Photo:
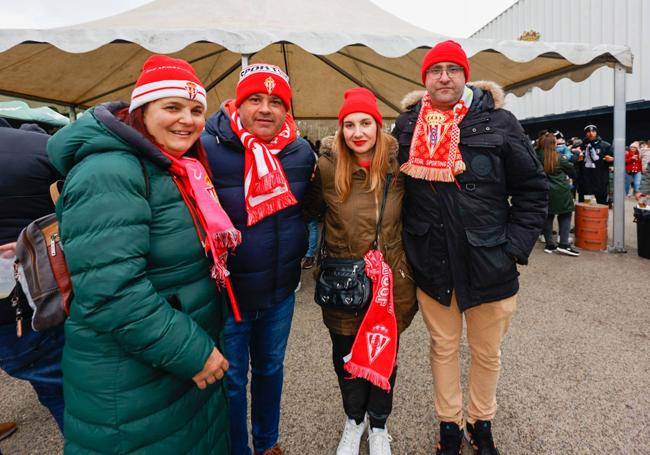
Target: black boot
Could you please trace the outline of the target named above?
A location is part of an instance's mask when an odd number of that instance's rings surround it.
[[[436,455],[459,455],[461,452],[462,436],[463,436],[460,428],[456,423],[448,422],[440,422],[440,439],[437,445]]]
[[[478,420],[473,425],[468,423],[466,426],[466,434],[472,447],[477,455],[500,455],[500,453],[497,449],[494,443],[491,430],[491,422]]]

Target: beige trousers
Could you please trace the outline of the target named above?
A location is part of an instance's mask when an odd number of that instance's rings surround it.
[[[493,420],[497,410],[496,390],[500,369],[500,347],[516,308],[516,296],[485,304],[466,310],[464,314],[467,327],[467,335],[470,352],[469,385],[469,395],[467,417],[468,422],[473,424],[477,420]],[[459,347],[462,333],[463,315],[460,313],[454,293],[450,307],[442,305],[418,288],[417,297],[423,317],[431,338],[431,364],[434,386],[434,399],[436,414],[439,421],[454,422],[462,426],[463,420],[463,398],[460,379]]]

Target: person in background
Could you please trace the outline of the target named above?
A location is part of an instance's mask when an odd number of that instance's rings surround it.
[[[639,142],[634,140],[630,145],[625,154],[625,168],[626,172],[625,183],[625,192],[627,196],[629,194],[630,186],[632,189],[632,196],[638,192],[642,176],[642,162],[640,152]]]
[[[549,203],[547,220],[543,232],[546,244],[544,251],[548,253],[558,252],[570,256],[579,256],[580,252],[569,244],[569,237],[572,214],[574,210],[574,204],[571,192],[570,178],[574,176],[574,166],[563,156],[556,152],[556,136],[547,133],[539,139],[538,157],[544,168],[549,184]],[[558,246],[555,241],[552,230],[554,220],[557,215],[560,241]]]
[[[573,155],[570,149],[567,145],[564,137],[562,133],[558,130],[554,130],[552,133],[556,139],[557,143],[556,148],[557,153],[558,153],[568,161],[571,162],[573,159]],[[540,148],[538,146],[538,151]]]
[[[228,299],[217,287],[226,285],[225,257],[241,238],[222,209],[209,178],[206,156],[199,139],[204,126],[207,103],[205,89],[189,62],[155,54],[146,60],[133,90],[130,105],[118,101],[97,106],[50,138],[47,149],[51,162],[67,178],[55,210],[74,292],[65,326],[66,342],[63,359],[65,399],[65,454],[229,454],[226,382],[222,379],[228,367],[221,341]]]
[[[585,136],[576,161],[579,170],[577,184],[577,190],[580,202],[584,202],[584,195],[590,194],[595,196],[598,204],[608,205],[609,172],[614,160],[612,146],[598,135],[598,130],[595,125],[591,124],[584,128]]]
[[[641,141],[639,144],[639,148],[641,159],[642,174],[646,173],[647,166],[650,161],[650,146],[648,141]]]
[[[395,343],[399,343],[395,338],[409,326],[417,309],[414,286],[401,242],[401,216],[403,192],[403,178],[397,160],[397,145],[394,139],[380,128],[383,122],[374,94],[365,87],[346,90],[339,114],[339,125],[332,152],[324,152],[319,159],[315,176],[306,205],[307,214],[313,218],[325,212],[324,226],[325,250],[329,256],[361,259],[372,247],[388,175],[392,176],[380,229],[378,247],[392,271],[394,311],[397,322],[397,333],[386,335]],[[350,354],[368,308],[359,313],[322,307],[323,320],[329,331],[332,344],[332,358],[346,416],[345,424],[337,450],[337,455],[358,455],[361,436],[368,427],[370,455],[390,455],[390,438],[385,423],[391,414],[396,372],[396,367],[389,378],[390,392],[361,377],[352,378],[344,368],[344,357]]]
[[[50,185],[62,177],[49,162],[46,152],[47,142],[50,136],[23,128],[15,129],[7,122],[0,118],[0,167],[3,171],[0,176],[0,273],[3,277],[0,292],[0,368],[13,377],[29,381],[34,389],[39,400],[49,411],[62,432],[64,407],[61,361],[64,343],[63,325],[41,332],[34,331],[31,326],[32,313],[21,285],[14,280],[13,264],[17,239],[22,229],[36,219],[55,212],[49,189]],[[16,430],[15,422],[0,423],[0,439],[8,436]],[[22,322],[17,322],[16,312],[19,308],[22,313]],[[22,328],[22,336],[17,336],[18,323]],[[17,298],[17,307],[12,306],[12,298]]]
[[[213,181],[226,211],[242,234],[243,242],[228,262],[235,295],[241,308],[242,322],[236,322],[233,313],[227,316],[224,337],[226,355],[230,363],[228,378],[229,411],[233,454],[246,455],[251,453],[249,445],[247,383],[251,372],[251,414],[253,447],[256,454],[279,455],[283,452],[278,442],[285,353],[293,316],[296,290],[300,281],[301,261],[307,248],[307,231],[302,215],[302,201],[314,170],[315,156],[309,144],[297,134],[296,124],[289,112],[291,104],[291,89],[288,77],[278,66],[255,62],[241,71],[235,99],[226,101],[219,110],[209,118],[202,138],[213,173]]]

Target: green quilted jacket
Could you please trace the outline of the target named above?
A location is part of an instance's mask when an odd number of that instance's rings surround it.
[[[57,206],[61,238],[72,280],[74,296],[65,329],[66,342],[63,359],[65,410],[65,453],[137,454],[229,454],[226,386],[223,380],[200,391],[191,379],[203,366],[214,346],[218,347],[228,298],[218,293],[190,215],[167,169],[169,161],[155,146],[135,130],[120,122],[112,113],[125,106],[119,102],[95,107],[52,137],[48,143],[48,154],[55,167],[67,178]]]

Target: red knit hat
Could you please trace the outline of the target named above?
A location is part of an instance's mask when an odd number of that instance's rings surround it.
[[[207,111],[207,101],[206,92],[201,82],[198,78],[192,66],[184,60],[172,58],[165,55],[152,55],[145,62],[141,73],[137,81],[131,96],[130,112],[147,103],[159,99],[169,97],[179,97],[200,102]]]
[[[237,108],[251,95],[257,93],[261,93],[278,96],[283,102],[288,111],[291,106],[291,100],[292,92],[289,83],[289,78],[278,66],[262,63],[257,63],[249,65],[240,72],[240,78],[236,90],[236,95],[235,104]]]
[[[345,117],[350,113],[361,112],[369,114],[376,120],[381,128],[383,120],[379,111],[375,95],[368,88],[359,88],[347,89],[344,93],[344,100],[338,115],[339,125],[341,125]]]
[[[448,40],[439,43],[430,49],[424,57],[421,70],[423,83],[425,83],[426,75],[426,71],[433,65],[440,62],[453,62],[463,67],[465,75],[465,79],[469,81],[470,75],[470,71],[469,62],[466,54],[460,44],[452,40]]]

